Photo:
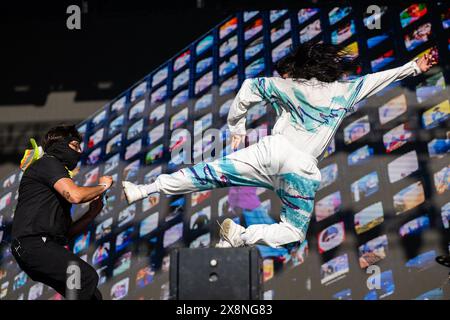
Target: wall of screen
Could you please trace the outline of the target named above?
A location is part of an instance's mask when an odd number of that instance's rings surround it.
[[[438,53],[439,65],[428,73],[393,84],[378,94],[360,103],[344,121],[320,165],[323,180],[316,198],[314,213],[306,241],[286,250],[258,246],[264,261],[264,298],[272,299],[443,299],[441,284],[446,278],[446,270],[433,262],[437,255],[449,253],[450,235],[449,99],[450,9],[443,3],[419,3],[402,7],[381,6],[379,12],[369,13],[355,2],[353,7],[329,7],[239,12],[223,22],[77,126],[84,136],[83,153],[75,179],[79,185],[94,185],[100,175],[112,175],[117,183],[124,180],[150,184],[159,174],[173,172],[187,165],[185,159],[190,156],[195,162],[211,160],[203,156],[213,145],[213,138],[204,132],[211,127],[220,129],[224,156],[231,152],[225,143],[229,137],[226,118],[231,102],[244,79],[261,76],[278,76],[273,65],[302,42],[321,40],[345,46],[359,67],[353,77],[398,66],[432,50]],[[279,217],[280,201],[273,192],[262,188],[246,187],[227,188],[176,196],[158,195],[128,206],[118,183],[108,193],[104,209],[86,233],[80,235],[70,244],[70,249],[95,267],[100,277],[100,289],[106,299],[168,299],[169,251],[179,247],[196,248],[214,246],[218,239],[217,221],[229,217],[245,226],[257,223],[275,223]],[[9,236],[21,174],[18,170],[0,181],[0,299],[62,299],[53,290],[28,278],[15,263],[9,248]],[[269,133],[276,116],[269,105],[258,104],[249,109],[246,126],[257,129],[249,138],[250,144]],[[73,220],[87,211],[87,204],[73,207]],[[381,286],[374,288],[378,271]],[[377,20],[382,28],[371,28]],[[172,158],[173,150],[184,149]]]

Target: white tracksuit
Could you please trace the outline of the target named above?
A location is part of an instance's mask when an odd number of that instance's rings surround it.
[[[274,107],[278,117],[271,134],[258,142],[212,162],[202,162],[188,168],[184,168],[171,174],[162,174],[155,181],[157,190],[166,194],[181,194],[194,191],[233,186],[253,186],[264,187],[276,192],[282,201],[281,222],[269,225],[259,224],[248,226],[241,237],[246,244],[265,244],[275,247],[304,240],[313,210],[314,196],[320,184],[321,176],[317,164],[346,114],[361,100],[378,92],[393,82],[421,72],[416,62],[412,61],[400,67],[363,76],[352,80],[327,83],[321,82],[314,78],[303,82],[275,77],[246,79],[229,109],[228,123],[231,134],[246,134],[245,122],[247,110],[256,103],[265,101]]]

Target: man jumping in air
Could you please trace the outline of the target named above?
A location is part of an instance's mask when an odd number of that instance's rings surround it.
[[[344,74],[349,63],[341,47],[325,43],[303,44],[277,67],[282,77],[262,77],[245,80],[231,105],[227,120],[231,134],[231,146],[234,151],[246,135],[245,123],[247,110],[256,103],[265,101],[273,107],[278,115],[271,135],[264,137],[258,142],[212,162],[202,162],[190,167],[181,169],[171,174],[161,174],[153,183],[145,185],[136,185],[127,181],[122,182],[125,194],[129,203],[142,199],[157,191],[167,194],[183,194],[196,191],[235,186],[247,186],[262,187],[275,191],[281,200],[282,206],[279,223],[271,224],[255,224],[245,228],[226,218],[221,225],[219,247],[237,247],[256,244],[264,244],[275,247],[304,240],[312,214],[315,194],[320,184],[321,174],[317,166],[343,119],[358,102],[380,91],[393,82],[428,71],[436,63],[436,59],[429,54],[396,68],[367,75],[350,80],[340,80]]]

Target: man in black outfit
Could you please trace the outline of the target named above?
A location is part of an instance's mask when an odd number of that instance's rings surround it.
[[[41,282],[51,287],[64,296],[69,293],[71,298],[82,299],[101,299],[101,295],[97,287],[99,277],[94,268],[65,248],[69,240],[86,229],[89,224],[101,211],[103,207],[102,197],[104,192],[112,186],[112,177],[106,176],[99,178],[99,185],[86,187],[77,186],[70,177],[68,170],[74,170],[81,156],[80,144],[82,140],[81,136],[74,126],[61,125],[51,129],[45,136],[42,144],[45,154],[29,166],[24,173],[20,182],[18,203],[14,216],[12,228],[12,253],[18,264],[32,280]],[[70,211],[72,204],[76,204],[90,202],[89,210],[76,222],[72,221]],[[80,279],[71,278],[71,285],[68,277],[74,269],[79,271],[72,274]],[[73,265],[78,266],[79,269],[73,267],[67,268]]]

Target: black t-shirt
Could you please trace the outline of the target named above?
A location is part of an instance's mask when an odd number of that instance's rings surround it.
[[[72,222],[70,214],[71,204],[52,187],[60,178],[70,178],[67,170],[61,162],[56,158],[45,153],[44,156],[33,163],[27,168],[20,181],[18,202],[14,216],[12,228],[12,237],[16,238],[33,235],[52,236],[64,236],[67,232]]]

